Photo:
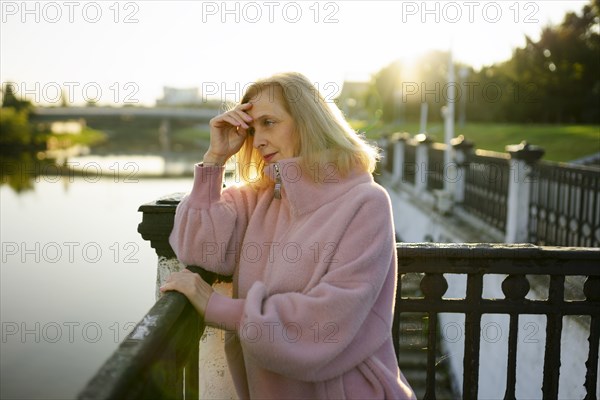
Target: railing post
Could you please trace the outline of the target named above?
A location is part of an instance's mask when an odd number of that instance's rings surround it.
[[[454,182],[452,190],[454,202],[459,204],[464,201],[465,193],[465,187],[467,170],[466,165],[468,155],[473,151],[474,146],[473,142],[466,140],[463,135],[461,135],[451,141],[454,151],[454,159],[456,170],[456,178]]]
[[[394,145],[393,172],[392,176],[393,182],[401,182],[403,178],[403,168],[405,160],[405,150],[406,142],[410,136],[408,133],[397,133],[392,136],[392,138]]]
[[[236,398],[235,389],[230,376],[224,351],[223,334],[215,328],[206,327],[198,357],[192,355],[190,364],[195,363],[186,367],[186,391],[193,393],[198,393],[200,398]],[[183,193],[177,193],[139,207],[139,211],[143,212],[143,219],[138,227],[138,231],[144,239],[150,241],[158,256],[158,264],[156,293],[157,299],[161,293],[157,290],[171,273],[186,267],[178,261],[175,254],[168,241],[173,226],[176,208],[183,197]],[[205,271],[199,271],[206,281],[212,284],[216,280],[216,275]],[[227,295],[228,286],[220,285],[215,290]]]
[[[415,140],[418,144],[416,150],[415,161],[416,165],[415,184],[415,189],[417,193],[424,193],[427,189],[427,183],[429,171],[429,156],[428,151],[430,144],[433,140],[427,133],[422,133],[415,136]]]
[[[528,231],[530,199],[532,182],[532,173],[534,164],[543,156],[544,150],[539,147],[530,145],[524,141],[521,144],[506,146],[506,151],[511,155],[510,164],[510,174],[511,178],[509,181],[507,204],[507,215],[505,237],[505,243],[523,243],[528,241]]]
[[[144,239],[150,241],[151,247],[155,249],[158,257],[157,275],[155,292],[157,300],[160,295],[159,288],[170,274],[181,270],[185,267],[177,260],[176,256],[171,247],[168,240],[173,224],[176,207],[183,196],[183,193],[177,193],[146,204],[139,207],[139,211],[143,213],[143,218],[138,227],[138,231]]]

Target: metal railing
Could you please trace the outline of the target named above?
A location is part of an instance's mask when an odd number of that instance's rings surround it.
[[[404,150],[404,162],[402,166],[403,170],[403,182],[412,184],[414,185],[417,174],[416,151],[417,146],[410,141],[406,141],[406,144]]]
[[[547,319],[542,391],[545,399],[557,399],[561,353],[561,334],[564,315],[590,315],[589,351],[585,384],[588,399],[595,398],[598,360],[598,341],[600,337],[600,249],[538,247],[533,245],[431,244],[402,244],[397,245],[399,261],[399,274],[394,322],[392,330],[397,353],[403,373],[408,371],[401,363],[406,352],[410,351],[411,343],[402,338],[401,325],[410,326],[415,313],[424,313],[427,317],[426,347],[418,347],[426,352],[426,368],[423,399],[435,399],[439,367],[437,362],[439,333],[437,316],[441,313],[460,313],[465,315],[465,328],[466,336],[464,350],[463,399],[478,398],[481,322],[482,315],[489,313],[510,315],[508,362],[505,399],[515,399],[518,324],[520,315],[543,314]],[[204,328],[197,314],[184,296],[174,292],[165,294],[135,328],[80,394],[79,399],[198,398],[198,344]],[[505,299],[482,299],[483,277],[488,274],[507,274],[502,286]],[[442,299],[448,285],[444,277],[446,273],[467,275],[466,297],[462,299]],[[547,300],[530,300],[525,298],[530,288],[528,277],[551,276]],[[583,276],[587,279],[583,287],[584,300],[565,301],[565,276]],[[406,297],[402,276],[413,273],[421,274],[420,287],[425,297]],[[417,391],[421,383],[412,381]],[[407,314],[409,322],[402,322]]]
[[[447,145],[440,143],[432,143],[428,148],[428,157],[427,190],[431,191],[436,190],[440,190],[444,188],[444,169],[445,171],[444,154]]]
[[[518,323],[520,317],[531,313],[547,317],[542,391],[544,399],[553,399],[558,397],[563,317],[573,315],[589,316],[589,350],[586,365],[585,387],[588,399],[596,398],[598,367],[598,344],[600,336],[600,248],[584,248],[539,247],[535,245],[398,243],[398,284],[392,333],[402,371],[408,374],[409,368],[404,366],[408,355],[415,343],[404,339],[405,328],[413,323],[415,312],[427,316],[425,343],[418,345],[418,351],[425,354],[425,365],[412,363],[413,367],[424,370],[423,399],[435,399],[440,366],[436,359],[439,349],[438,317],[441,312],[465,315],[464,330],[465,334],[462,393],[465,399],[477,399],[479,382],[481,320],[484,314],[507,314],[509,321],[506,399],[515,399]],[[198,398],[200,374],[198,370],[199,343],[204,327],[201,319],[185,297],[179,293],[169,292],[161,298],[101,368],[79,395],[80,399]],[[163,258],[174,256],[168,242],[168,235],[172,228],[174,212],[181,196],[169,196],[164,199],[139,207],[145,214],[139,230]],[[442,298],[449,285],[443,274],[463,275],[467,278],[465,298]],[[489,299],[482,296],[484,276],[507,275],[501,287],[505,298]],[[565,297],[565,280],[571,276],[584,277],[585,283],[581,284],[584,299],[571,300]],[[526,298],[533,282],[547,286],[548,299],[534,300]],[[417,275],[423,296],[407,294],[405,276]],[[218,277],[194,267],[187,267],[212,282]],[[411,379],[411,383],[419,393],[419,382]]]
[[[465,187],[464,200],[462,204],[463,208],[501,231],[505,230],[506,226],[507,214],[509,172],[508,155],[501,153],[496,153],[479,151],[475,154],[471,154],[467,156],[466,164]]]
[[[562,164],[544,161],[540,161],[534,168],[533,177],[532,195],[530,205],[530,242],[546,245],[581,246],[600,247],[600,170],[594,170],[589,167]]]
[[[393,331],[396,343],[401,343],[400,330],[404,314],[423,313],[428,317],[426,389],[423,399],[436,399],[436,356],[438,335],[438,314],[443,313],[457,313],[465,315],[465,334],[462,394],[465,399],[478,399],[480,354],[481,322],[483,314],[508,314],[509,319],[507,374],[505,399],[515,399],[517,361],[517,339],[519,332],[519,315],[540,314],[547,317],[542,391],[544,399],[558,399],[561,358],[561,336],[564,316],[577,315],[590,316],[589,345],[585,379],[586,399],[595,399],[598,368],[598,344],[600,336],[600,249],[543,247],[530,245],[442,244],[422,244],[398,244],[399,276]],[[461,274],[466,276],[466,294],[465,298],[451,299],[442,298],[449,286],[443,274]],[[492,274],[507,275],[502,284],[503,299],[488,299],[482,297],[484,276]],[[565,278],[569,276],[584,276],[586,280],[582,290],[586,299],[574,301],[565,299]],[[541,276],[549,276],[548,297],[544,300],[532,300],[526,298],[531,286],[529,281]],[[402,276],[413,273],[421,274],[420,287],[425,297],[420,298],[408,297],[403,293]]]
[[[420,141],[406,133],[386,135],[386,157],[383,169],[394,178],[401,177],[402,182],[416,187],[423,183],[428,192],[445,189],[454,196],[454,205],[500,233],[506,235],[507,242],[529,242],[542,245],[579,246],[600,246],[600,167],[584,166],[538,160],[543,154],[543,149],[523,143],[506,147],[508,153],[479,150],[472,152],[472,143],[462,146],[467,141],[462,138],[453,144],[453,162],[457,172],[445,165],[444,151],[447,145],[428,140]],[[425,157],[422,152],[417,158],[418,147],[426,146]],[[445,176],[446,168],[455,175]],[[399,140],[403,141],[403,146],[395,146]],[[518,194],[509,198],[510,191]],[[445,179],[449,179],[449,185],[445,186]],[[395,165],[395,158],[402,160]],[[518,239],[512,237],[518,232]],[[527,199],[520,202],[525,194]]]
[[[395,152],[395,142],[391,140],[387,140],[387,141],[385,149],[385,159],[384,164],[382,167],[388,171],[392,172],[394,162]]]

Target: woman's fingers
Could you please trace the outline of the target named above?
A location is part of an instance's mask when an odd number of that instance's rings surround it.
[[[186,269],[180,272],[176,272],[170,275],[159,289],[161,292],[172,291],[177,291],[185,295],[192,304],[201,315],[204,315],[208,301],[213,291],[212,287],[207,283],[198,275]]]
[[[170,274],[166,279],[162,286],[158,289],[162,292],[170,290],[176,290],[180,287],[179,283],[180,275],[184,273],[182,272],[177,272]]]
[[[214,155],[221,155],[220,159],[215,161],[222,164],[230,157],[237,153],[247,137],[247,132],[253,119],[247,112],[253,106],[252,103],[239,104],[233,109],[217,116],[210,120],[210,130],[211,134],[209,152]]]
[[[244,103],[237,106],[235,109],[246,111],[253,107],[253,103],[249,102],[248,103]]]
[[[243,122],[243,121],[230,114],[222,114],[222,115],[216,118],[213,122],[213,126],[217,128],[224,128],[228,126],[234,126],[236,127],[246,123]]]
[[[251,108],[251,103],[246,103],[236,107],[236,108],[220,115],[213,119],[215,125],[220,124],[220,122],[225,122],[235,126],[241,126],[246,129],[249,127],[246,122],[252,122],[252,117],[244,111]]]
[[[249,122],[253,121],[252,120],[252,117],[241,109],[235,108],[237,109],[232,110],[232,112],[233,112],[237,115],[243,120]]]

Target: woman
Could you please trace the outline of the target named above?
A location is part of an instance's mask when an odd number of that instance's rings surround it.
[[[233,275],[233,299],[218,294],[197,275],[187,271],[171,274],[161,291],[175,290],[184,294],[209,324],[226,330],[226,351],[229,367],[240,398],[307,399],[414,399],[413,391],[398,369],[391,337],[391,328],[396,281],[396,253],[390,202],[386,192],[371,178],[378,153],[350,128],[335,105],[327,104],[306,78],[299,73],[285,73],[254,83],[246,92],[240,104],[210,121],[210,146],[201,163],[196,166],[193,190],[178,206],[170,242],[180,261],[187,265],[196,265],[223,275]],[[238,173],[247,184],[221,190],[225,162],[235,154],[237,158]]]

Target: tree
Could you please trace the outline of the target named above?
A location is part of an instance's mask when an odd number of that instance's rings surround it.
[[[466,82],[459,82],[460,96],[467,96],[466,112],[470,121],[561,123],[600,123],[600,39],[599,27],[600,15],[600,0],[592,0],[578,13],[571,12],[566,14],[560,25],[544,27],[538,41],[526,37],[526,46],[514,50],[509,60],[484,67],[477,73],[471,69]],[[420,101],[428,101],[430,120],[440,119],[440,109],[448,101],[444,87],[447,82],[448,53],[436,51],[424,55],[417,64],[420,76],[415,80],[418,87],[418,95],[407,96],[404,92],[403,114],[414,121],[418,120]],[[378,71],[372,79],[373,96],[378,96],[383,121],[390,123],[396,119],[398,108],[394,96],[407,83],[401,63],[397,61]]]
[[[3,107],[0,111],[0,142],[4,148],[15,145],[20,146],[24,146],[29,145],[32,139],[31,130],[29,125],[27,111],[25,110],[18,110],[12,107]]]
[[[525,48],[516,48],[510,60],[497,66],[502,74],[518,92],[512,99],[512,103],[504,103],[505,113],[510,115],[517,121],[528,121],[562,123],[596,123],[600,121],[600,36],[597,32],[600,0],[596,0],[588,5],[584,6],[580,15],[572,12],[566,14],[561,24],[557,26],[548,26],[544,28],[537,43],[527,36]]]
[[[376,73],[372,80],[374,88],[373,92],[378,94],[379,102],[382,112],[382,119],[386,122],[391,122],[398,118],[397,104],[395,97],[398,92],[401,88],[401,74],[402,66],[400,61],[395,61],[382,69]]]
[[[15,92],[14,88],[14,84],[10,82],[6,82],[3,92],[2,108],[11,107],[18,111],[25,110],[29,110],[32,106],[30,101],[26,100],[21,100],[17,98]]]

